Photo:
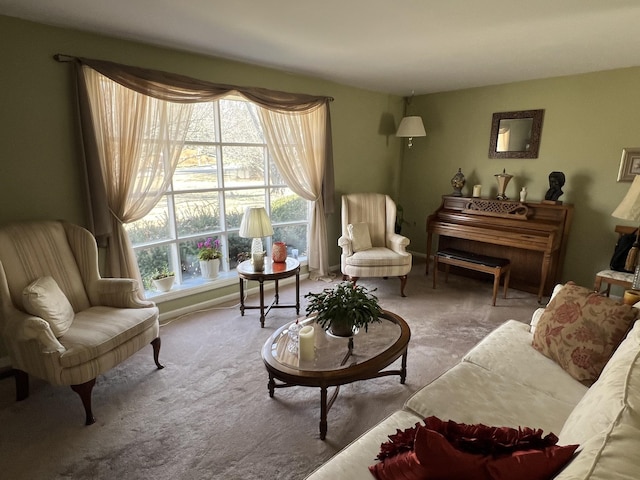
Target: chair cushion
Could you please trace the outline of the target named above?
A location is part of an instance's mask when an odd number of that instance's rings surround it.
[[[403,266],[411,263],[411,256],[399,254],[390,249],[383,247],[373,247],[368,250],[357,252],[346,258],[346,265],[365,267]]]
[[[75,320],[65,335],[58,340],[68,350],[59,357],[62,367],[72,367],[85,363],[102,355],[112,350],[151,327],[157,320],[157,307],[133,309],[123,309],[101,306],[90,308],[76,314]]]
[[[58,338],[65,334],[71,325],[74,319],[74,312],[70,303],[53,278],[49,276],[45,276],[37,279],[27,286],[23,291],[23,306],[28,313],[43,319],[49,324],[54,335]]]
[[[348,231],[352,244],[352,248],[354,252],[363,251],[371,249],[372,245],[370,236],[369,231],[368,224],[364,222],[359,223],[351,224],[347,226]]]
[[[576,379],[588,385],[594,382],[634,321],[638,312],[636,308],[622,304],[583,287],[567,283],[549,303],[541,317],[533,335],[533,346],[546,356],[554,360]]]

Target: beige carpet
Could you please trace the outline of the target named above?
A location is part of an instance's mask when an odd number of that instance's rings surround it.
[[[402,316],[413,330],[408,352],[408,379],[403,386],[395,376],[345,385],[329,413],[327,441],[319,440],[319,389],[300,387],[277,390],[274,399],[268,397],[266,372],[259,353],[264,342],[275,329],[295,319],[294,309],[271,310],[263,330],[259,325],[257,310],[248,310],[243,318],[235,305],[187,315],[162,327],[161,361],[167,367],[159,372],[154,368],[151,345],[98,379],[92,396],[97,423],[89,427],[83,426],[84,414],[78,396],[68,388],[54,387],[36,379],[31,380],[31,396],[25,401],[16,403],[13,379],[0,380],[0,478],[16,479],[301,479],[343,447],[396,409],[415,391],[455,364],[466,351],[498,325],[511,317],[527,323],[538,304],[534,295],[510,289],[508,300],[499,297],[496,308],[491,306],[491,280],[481,281],[454,276],[433,291],[430,276],[424,276],[424,263],[417,259],[406,288],[407,298],[400,298],[398,279],[365,279],[359,283],[376,289],[383,307]],[[327,283],[303,281],[301,293],[324,289]],[[282,302],[293,301],[294,288],[284,288]]]

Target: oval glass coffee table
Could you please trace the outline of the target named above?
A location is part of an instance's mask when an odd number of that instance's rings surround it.
[[[297,349],[292,347],[289,332],[290,323],[278,329],[266,342],[262,350],[262,357],[269,375],[268,388],[270,397],[274,397],[275,389],[296,386],[320,387],[321,391],[320,439],[325,440],[327,431],[327,415],[342,385],[358,381],[393,375],[400,375],[400,382],[404,384],[406,377],[407,349],[411,333],[408,325],[401,317],[388,311],[383,311],[381,322],[369,324],[368,333],[362,329],[350,338],[333,336],[316,324],[313,317],[299,319],[300,327],[309,325],[314,327],[314,354],[312,359],[299,359]],[[400,357],[402,358],[399,370],[384,370]],[[337,387],[329,400],[327,397],[328,387]]]

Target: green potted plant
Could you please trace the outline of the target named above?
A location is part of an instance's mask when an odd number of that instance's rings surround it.
[[[373,322],[380,322],[380,317],[382,310],[378,302],[378,298],[374,295],[364,286],[355,285],[348,281],[343,281],[331,288],[327,288],[319,293],[309,293],[304,296],[309,301],[306,308],[307,316],[315,313],[316,322],[324,329],[337,336],[352,336],[355,329],[363,328],[368,332],[368,325]]]
[[[202,277],[206,280],[210,280],[214,279],[218,276],[222,254],[220,241],[217,237],[215,240],[210,237],[203,242],[198,242],[197,244],[199,261]]]
[[[151,277],[155,288],[160,291],[163,292],[169,291],[172,287],[175,279],[175,273],[169,270],[167,266],[164,266],[163,268],[154,272]]]

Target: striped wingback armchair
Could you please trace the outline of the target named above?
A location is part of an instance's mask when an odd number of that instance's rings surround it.
[[[405,296],[404,291],[408,275],[412,265],[412,255],[405,250],[410,242],[408,238],[395,233],[396,211],[396,206],[392,199],[387,195],[375,193],[357,193],[343,195],[341,208],[342,234],[338,241],[338,245],[342,248],[341,259],[341,269],[344,280],[349,279],[355,283],[361,277],[387,277],[398,276],[401,281],[401,296]]]
[[[23,400],[29,395],[29,374],[56,385],[68,385],[79,394],[85,409],[87,426],[95,422],[91,407],[91,396],[96,377],[114,367],[148,344],[152,344],[156,367],[163,368],[158,359],[160,346],[158,310],[154,303],[139,299],[137,280],[117,278],[100,278],[96,241],[90,232],[78,226],[62,221],[43,221],[11,224],[0,228],[0,331],[16,377],[17,400]]]

